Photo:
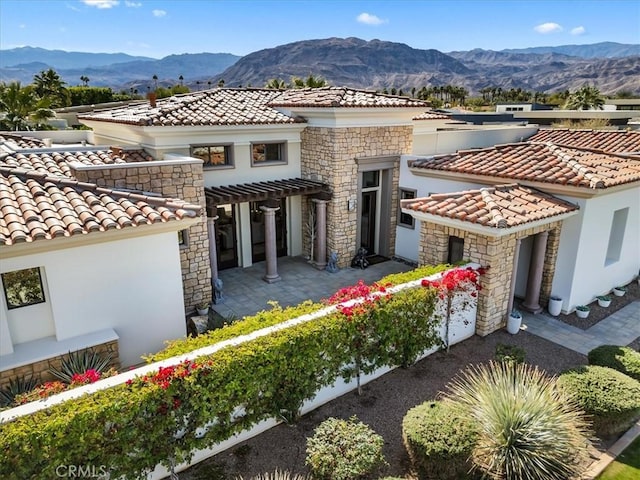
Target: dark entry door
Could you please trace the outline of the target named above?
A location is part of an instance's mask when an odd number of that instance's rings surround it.
[[[265,235],[265,219],[264,212],[260,207],[266,203],[264,200],[260,202],[250,202],[251,228],[252,258],[253,263],[266,260]],[[276,243],[277,257],[287,256],[286,208],[286,199],[281,199],[279,204],[280,208],[275,213]]]
[[[360,246],[366,248],[369,255],[377,253],[375,250],[376,228],[376,217],[377,191],[369,191],[367,192],[362,192],[360,227]]]
[[[234,205],[220,205],[217,209],[217,214],[218,218],[215,223],[217,256],[219,270],[236,267],[238,266],[235,210]]]

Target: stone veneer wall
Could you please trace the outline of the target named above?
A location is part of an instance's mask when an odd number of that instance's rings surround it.
[[[481,280],[482,288],[478,300],[476,331],[478,335],[484,336],[505,326],[513,267],[513,261],[517,238],[521,239],[545,231],[549,231],[541,286],[540,305],[546,305],[551,294],[551,288],[558,250],[561,227],[561,221],[530,228],[500,237],[489,237],[459,229],[422,221],[421,226],[421,236],[419,250],[419,261],[420,265],[446,263],[448,254],[448,240],[450,235],[464,239],[464,259],[490,267]]]
[[[327,255],[336,250],[340,267],[348,266],[357,249],[357,209],[348,212],[348,200],[360,201],[358,189],[358,165],[355,159],[372,157],[401,155],[411,153],[413,138],[413,126],[392,126],[388,127],[355,127],[345,128],[307,127],[301,134],[301,177],[321,181],[329,185],[332,192],[332,198],[327,207]],[[398,193],[399,165],[395,165],[392,175],[392,198],[390,240],[391,254],[395,253],[395,242]],[[310,200],[303,197],[303,225],[307,224]],[[309,237],[305,230],[303,242],[303,252],[309,253]]]
[[[205,197],[202,162],[198,161],[176,163],[168,161],[154,162],[154,165],[145,165],[140,163],[100,168],[79,169],[74,171],[75,177],[80,181],[93,183],[103,187],[132,189],[156,193],[169,198],[176,198],[194,204],[205,206]],[[188,229],[188,244],[180,248],[185,313],[194,311],[196,304],[212,301],[211,272],[209,260],[209,241],[206,223],[206,212],[203,208],[202,221]]]
[[[44,382],[57,379],[48,370],[54,368],[59,370],[61,368],[62,360],[67,354],[49,358],[44,360],[3,371],[0,377],[0,389],[9,385],[11,381],[24,376],[34,378],[40,382]],[[94,351],[104,356],[111,355],[111,366],[117,370],[120,368],[118,341],[116,340],[108,342],[91,347]]]

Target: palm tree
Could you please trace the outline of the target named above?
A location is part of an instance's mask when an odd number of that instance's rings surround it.
[[[88,86],[88,84],[90,80],[87,76],[84,75],[80,77],[81,82],[82,82],[84,87]]]
[[[155,73],[152,78],[154,82],[154,91],[157,90],[158,86],[158,77]]]
[[[184,79],[183,75],[180,75],[179,78],[180,86],[184,85],[183,84]]]
[[[603,110],[604,99],[597,88],[593,86],[586,85],[570,95],[564,107],[565,109],[574,110],[593,110],[591,109]]]
[[[4,114],[4,118],[0,123],[1,128],[9,130],[24,130],[28,129],[32,126],[39,127],[43,121],[54,116],[54,113],[50,110],[47,98],[40,98],[36,95],[34,86],[21,87],[20,82],[12,82],[7,85],[4,84],[0,85],[0,109]]]
[[[310,74],[304,81],[302,78],[296,77],[292,78],[292,84],[293,88],[318,88],[328,86],[327,81],[320,77],[315,77]]]
[[[35,75],[33,83],[34,87],[34,91],[37,96],[42,99],[47,98],[49,101],[49,105],[53,108],[62,107],[70,105],[70,99],[68,91],[65,87],[66,83],[62,81],[61,77],[57,73],[56,71],[50,68]]]
[[[278,78],[274,78],[270,80],[265,84],[265,88],[282,90],[287,88],[287,86],[284,80]]]

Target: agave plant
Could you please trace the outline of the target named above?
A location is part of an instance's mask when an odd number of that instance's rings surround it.
[[[479,470],[487,477],[504,480],[526,479],[570,479],[580,472],[580,461],[587,455],[588,445],[586,420],[572,398],[558,389],[554,380],[536,367],[508,362],[492,363],[471,367],[450,383],[445,398],[463,409],[479,424],[479,438],[472,454],[474,469]]]
[[[38,383],[37,378],[21,376],[10,380],[9,384],[0,390],[0,408],[8,406],[12,404],[16,396],[29,392],[35,389]]]
[[[73,352],[69,352],[67,356],[62,359],[61,366],[59,370],[55,368],[48,369],[50,373],[62,381],[69,384],[72,383],[72,377],[76,374],[83,374],[89,370],[94,370],[100,373],[105,372],[109,367],[112,358],[111,354],[103,356],[92,349],[86,349]]]

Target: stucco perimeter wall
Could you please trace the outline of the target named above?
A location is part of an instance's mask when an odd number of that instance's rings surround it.
[[[420,265],[446,263],[447,259],[449,235],[464,238],[464,258],[488,268],[487,273],[481,277],[481,290],[479,294],[477,314],[476,333],[481,336],[487,335],[505,326],[513,267],[513,262],[517,240],[545,231],[549,232],[541,287],[540,304],[545,306],[550,295],[560,237],[561,221],[535,227],[498,237],[491,237],[429,222],[421,222],[421,238],[419,250],[419,261]]]
[[[327,207],[327,253],[338,252],[339,267],[348,266],[357,249],[358,208],[348,209],[349,202],[359,203],[358,180],[358,166],[357,159],[408,154],[411,150],[413,138],[412,125],[406,126],[332,128],[324,127],[308,127],[301,133],[301,177],[321,181],[329,185],[333,196]],[[395,165],[392,175],[392,191],[391,226],[396,224],[397,211],[399,166]],[[307,221],[310,201],[306,197],[303,201],[303,226]],[[390,236],[391,254],[395,254],[395,228],[391,228],[388,234]],[[309,237],[305,232],[303,251],[309,251]]]
[[[102,167],[78,167],[75,172],[77,180],[93,183],[103,187],[132,189],[147,192],[157,193],[164,197],[180,199],[193,204],[205,206],[202,160],[190,160],[162,161]],[[206,211],[203,210],[202,222],[188,228],[187,243],[180,247],[180,252],[184,297],[185,312],[193,311],[196,305],[202,302],[210,302],[212,298],[211,277],[209,258],[209,242],[206,224]]]

